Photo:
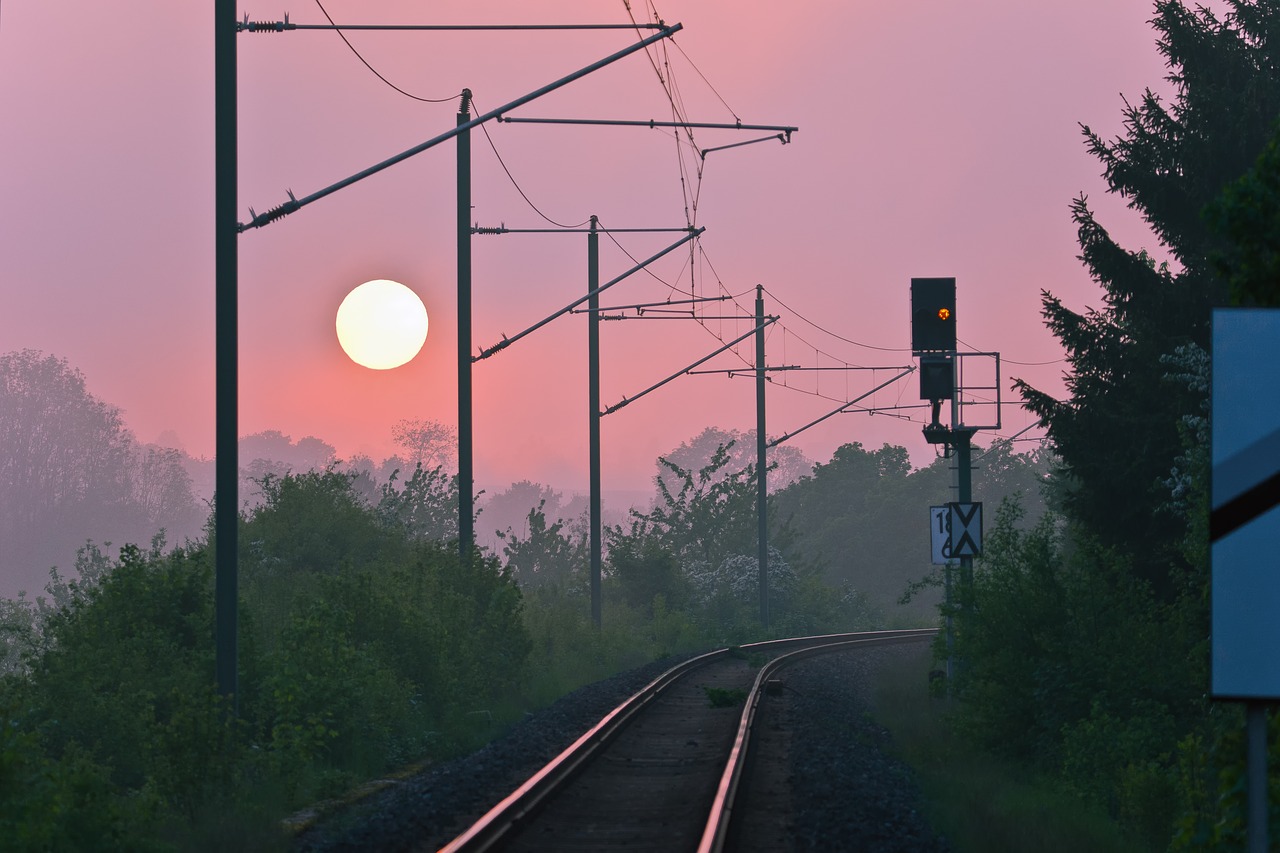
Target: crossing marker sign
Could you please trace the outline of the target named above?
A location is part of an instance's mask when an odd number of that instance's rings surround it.
[[[982,547],[982,502],[966,503],[951,502],[947,504],[950,511],[950,557],[954,559],[981,557]]]

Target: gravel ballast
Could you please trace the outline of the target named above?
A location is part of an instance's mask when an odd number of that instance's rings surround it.
[[[785,828],[795,850],[947,851],[945,842],[935,837],[919,813],[918,795],[910,771],[887,753],[889,734],[868,717],[867,685],[879,667],[895,665],[914,649],[900,645],[815,659],[786,670],[786,699],[780,719],[790,732],[789,811]],[[309,851],[435,850],[451,840],[628,697],[680,660],[666,659],[578,689],[514,726],[507,734],[474,753],[435,766],[377,794],[300,835],[294,849]]]
[[[950,850],[945,841],[935,835],[920,813],[920,797],[911,769],[892,755],[890,732],[872,719],[869,692],[878,668],[900,666],[910,657],[928,653],[927,643],[882,647],[868,652],[853,652],[812,658],[784,671],[788,707],[783,713],[791,728],[790,750],[793,851],[872,851],[876,853],[908,853]]]

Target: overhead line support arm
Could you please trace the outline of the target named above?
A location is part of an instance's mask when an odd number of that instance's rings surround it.
[[[236,24],[236,32],[265,33],[305,30],[339,30],[406,31],[480,31],[563,30],[658,29],[666,25],[660,23],[612,24],[490,24],[486,25],[468,24],[440,25],[376,24],[298,24],[290,22],[286,12],[283,21],[251,21],[246,12],[242,21]]]
[[[675,243],[629,269],[625,272],[588,293],[540,321],[511,337],[504,337],[502,341],[482,351],[477,355],[472,357],[473,362],[487,358],[577,307],[660,258],[695,238],[705,231],[705,227],[699,227]]]
[[[288,201],[260,215],[251,211],[251,221],[236,225],[239,232],[260,227],[294,212],[309,204],[430,148],[454,138],[458,135],[551,92],[661,40],[671,36],[683,28],[680,23],[664,27],[661,31],[607,57],[471,120],[457,125],[450,130],[329,186],[302,198],[295,198],[290,191]]]
[[[877,391],[915,371],[915,366],[910,366],[901,373],[882,383],[825,415],[805,425],[770,442],[769,447],[775,446],[781,443],[835,415],[845,411],[849,408]]]
[[[693,368],[697,367],[719,354],[726,351],[779,319],[779,316],[769,316],[763,322],[756,324],[748,331],[685,368],[671,375],[657,383],[629,398],[624,397],[619,403],[605,409],[601,414],[608,415],[635,401],[679,377],[693,372]]]
[[[784,142],[789,142],[791,134],[799,130],[796,126],[746,124],[740,122],[730,123],[641,120],[625,120],[513,117],[499,116],[499,122],[504,123],[557,124],[574,125],[647,127],[652,128],[711,129],[746,130],[777,132],[785,135]]]

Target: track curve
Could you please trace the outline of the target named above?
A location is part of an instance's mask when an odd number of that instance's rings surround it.
[[[667,671],[614,710],[446,846],[441,853],[498,850],[696,850],[709,853],[723,849],[734,824],[734,801],[750,754],[752,724],[769,680],[785,665],[806,656],[847,650],[856,646],[922,641],[936,634],[934,628],[797,638],[752,644],[699,656]],[[712,699],[736,698],[735,707],[715,707]]]

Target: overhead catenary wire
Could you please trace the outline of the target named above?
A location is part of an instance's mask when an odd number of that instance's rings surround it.
[[[581,228],[590,222],[590,217],[576,224],[568,224],[562,223],[552,218],[545,213],[532,201],[511,172],[498,150],[486,126],[482,124],[481,129],[500,166],[512,185],[532,210],[541,218],[550,224],[563,229]]]
[[[459,95],[455,94],[444,98],[427,98],[413,94],[396,85],[374,68],[354,46],[334,21],[325,8],[320,0],[315,0],[317,6],[330,24],[334,26],[338,35],[360,62],[381,81],[394,90],[404,96],[420,102],[429,103],[448,103],[456,99]]]
[[[696,222],[702,187],[703,170],[700,161],[691,170],[685,160],[683,151],[685,144],[704,161],[705,153],[697,145],[692,127],[684,126],[673,129],[672,138],[677,144],[677,158],[688,227],[693,227]],[[667,97],[672,115],[672,124],[689,125],[678,84],[671,66],[669,54],[664,48],[661,64],[646,47],[645,52]],[[481,128],[496,159],[512,186],[536,215],[555,227],[565,229],[582,227],[589,219],[577,224],[565,224],[546,214],[525,191],[503,158],[486,126],[481,124]],[[316,0],[316,5],[357,59],[384,84],[403,96],[424,103],[451,102],[456,96],[438,99],[418,96],[397,85],[378,71],[347,38],[320,1]],[[690,270],[691,284],[687,290],[664,279],[646,266],[644,272],[676,293],[693,297],[697,293],[696,273],[693,265],[687,261],[677,277],[681,276],[685,268]],[[774,294],[766,289],[775,301],[807,324],[839,340],[860,346],[887,351],[898,350],[863,344],[833,333],[798,313]],[[677,46],[680,53],[731,115],[736,125],[742,123],[738,115],[682,48]],[[699,240],[696,248],[691,244],[690,253],[699,252],[716,277],[722,292],[736,303],[736,299],[750,293],[750,289],[734,296],[724,287]],[[845,370],[857,367],[820,350],[790,329],[783,327],[784,337],[789,333],[813,349],[815,356],[825,356],[843,364],[831,370]],[[703,315],[695,318],[715,338],[723,343],[725,338],[706,325],[706,320],[738,319],[733,315]],[[834,402],[840,398],[822,392],[819,385],[812,392],[782,383],[784,387]],[[634,256],[610,233],[610,239],[634,262]],[[635,21],[629,4],[623,0],[638,34],[642,25]],[[751,363],[735,348],[733,354],[748,368]],[[849,396],[846,382],[845,400]]]
[[[703,164],[706,152],[698,148],[692,127],[682,127],[671,134],[675,143],[687,224],[692,229],[696,224],[703,179]],[[688,123],[682,95],[671,64],[669,51],[661,44],[661,65],[646,45],[645,51],[667,97],[674,122]],[[690,284],[688,289],[667,281],[645,266],[645,272],[674,292],[695,297],[698,292],[696,265],[692,261],[696,250],[716,277],[718,286],[726,298],[734,301],[752,291],[748,289],[739,294],[729,294],[700,242],[691,243],[689,256],[677,277],[681,277],[685,268],[689,270]],[[448,103],[458,96],[435,99],[416,95],[395,84],[376,69],[349,40],[329,14],[320,0],[316,0],[317,5],[348,48],[366,68],[387,86],[403,96],[422,103]],[[533,211],[549,224],[562,229],[581,227],[588,219],[578,225],[568,225],[557,221],[544,213],[525,191],[504,160],[485,124],[480,124],[490,147],[509,181]],[[784,345],[788,332],[813,349],[815,358],[823,356],[841,363],[843,367],[809,368],[815,370],[850,370],[856,367],[814,346],[793,331],[779,324],[783,331]],[[739,124],[740,120],[737,114],[682,48],[677,45],[679,52]],[[898,350],[861,344],[831,332],[799,314],[770,292],[771,297],[790,312],[818,330],[838,339],[859,346],[888,351]],[[743,319],[737,315],[703,315],[698,319],[703,328],[723,343],[725,338],[711,330],[705,321],[729,318],[735,321]],[[821,392],[820,386],[815,386],[815,391],[790,388],[835,402],[840,398]],[[699,155],[691,168],[684,158],[686,145],[690,152]],[[752,366],[731,342],[726,345],[748,367]],[[629,257],[634,258],[611,233],[609,238]],[[718,150],[752,143],[746,142],[706,150]],[[640,25],[632,17],[632,23],[639,32]],[[849,401],[847,381],[844,400]],[[865,407],[856,408],[865,411],[876,411]],[[630,4],[624,1],[630,15]],[[654,9],[654,17],[662,26]],[[776,137],[766,137],[758,141],[764,141]],[[771,337],[773,330],[769,329],[767,334]]]
[[[1001,355],[1001,362],[1023,366],[1042,366],[1066,362],[1068,360],[1065,356],[1060,358],[1042,361],[1021,361],[1012,359]],[[957,338],[957,341],[972,350],[977,350],[977,348],[967,342]]]

